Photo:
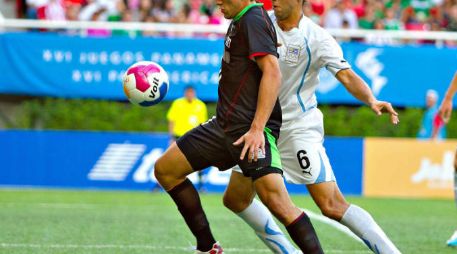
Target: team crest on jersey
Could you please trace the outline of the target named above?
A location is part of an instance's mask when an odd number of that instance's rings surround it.
[[[228,48],[230,48],[231,42],[231,38],[229,37],[227,37],[225,42],[225,46]]]
[[[226,37],[225,44],[226,47],[229,48],[230,48],[231,42],[231,37],[235,36],[237,32],[236,25],[233,25],[233,23],[230,27]]]
[[[285,60],[290,63],[298,63],[300,54],[301,53],[301,49],[299,46],[295,45],[287,45],[286,52]]]

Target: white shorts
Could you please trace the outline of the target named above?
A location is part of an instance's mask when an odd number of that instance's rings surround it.
[[[325,182],[335,181],[335,177],[323,144],[324,129],[323,128],[323,115],[319,109],[315,108],[304,113],[303,116],[294,121],[283,123],[278,141],[278,148],[280,153],[284,176],[287,182],[297,184],[313,184]],[[236,166],[234,170],[241,173],[240,169]]]

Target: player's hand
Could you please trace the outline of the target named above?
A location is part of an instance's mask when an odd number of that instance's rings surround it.
[[[370,107],[377,115],[381,115],[383,113],[389,113],[390,115],[391,120],[392,124],[397,124],[400,122],[399,119],[398,114],[393,108],[391,104],[391,103],[383,101],[378,101],[376,100],[375,102],[371,103]]]
[[[445,99],[440,106],[438,112],[441,118],[444,122],[446,124],[448,123],[451,117],[453,104],[452,100],[447,100]]]
[[[258,158],[259,151],[260,149],[264,155],[265,153],[265,138],[263,132],[263,130],[254,130],[251,128],[250,130],[233,143],[233,145],[238,146],[244,143],[244,146],[240,155],[240,160],[244,159],[247,153],[249,163],[253,161],[257,162]]]

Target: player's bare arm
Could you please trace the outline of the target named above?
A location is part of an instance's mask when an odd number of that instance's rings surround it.
[[[447,90],[444,98],[439,108],[439,113],[444,122],[447,123],[449,122],[452,113],[453,103],[453,98],[455,94],[457,91],[457,71],[456,71],[452,81],[451,82]]]
[[[336,75],[336,77],[354,97],[368,105],[377,115],[381,115],[384,112],[390,114],[391,122],[398,125],[399,121],[398,113],[395,111],[390,103],[385,101],[379,101],[377,100],[368,86],[355,72],[350,69],[340,70]]]
[[[241,145],[244,141],[244,146],[239,159],[243,160],[247,152],[249,152],[248,159],[251,163],[252,160],[257,161],[258,153],[258,149],[262,150],[263,154],[265,154],[265,141],[263,132],[266,124],[272,112],[274,106],[278,97],[279,89],[281,82],[281,74],[278,61],[275,56],[268,54],[268,55],[256,57],[256,62],[263,73],[259,89],[256,113],[254,119],[248,132],[238,139],[233,145]]]

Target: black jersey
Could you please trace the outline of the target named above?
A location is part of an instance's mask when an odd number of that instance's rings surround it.
[[[267,13],[260,4],[251,4],[242,11],[232,20],[225,38],[225,48],[222,62],[218,92],[219,98],[217,106],[217,120],[220,125],[226,132],[233,133],[248,130],[254,118],[257,107],[258,95],[262,72],[255,61],[255,57],[270,54],[277,57],[277,39],[275,29]],[[278,132],[281,125],[281,109],[278,99],[266,126],[275,132]]]

